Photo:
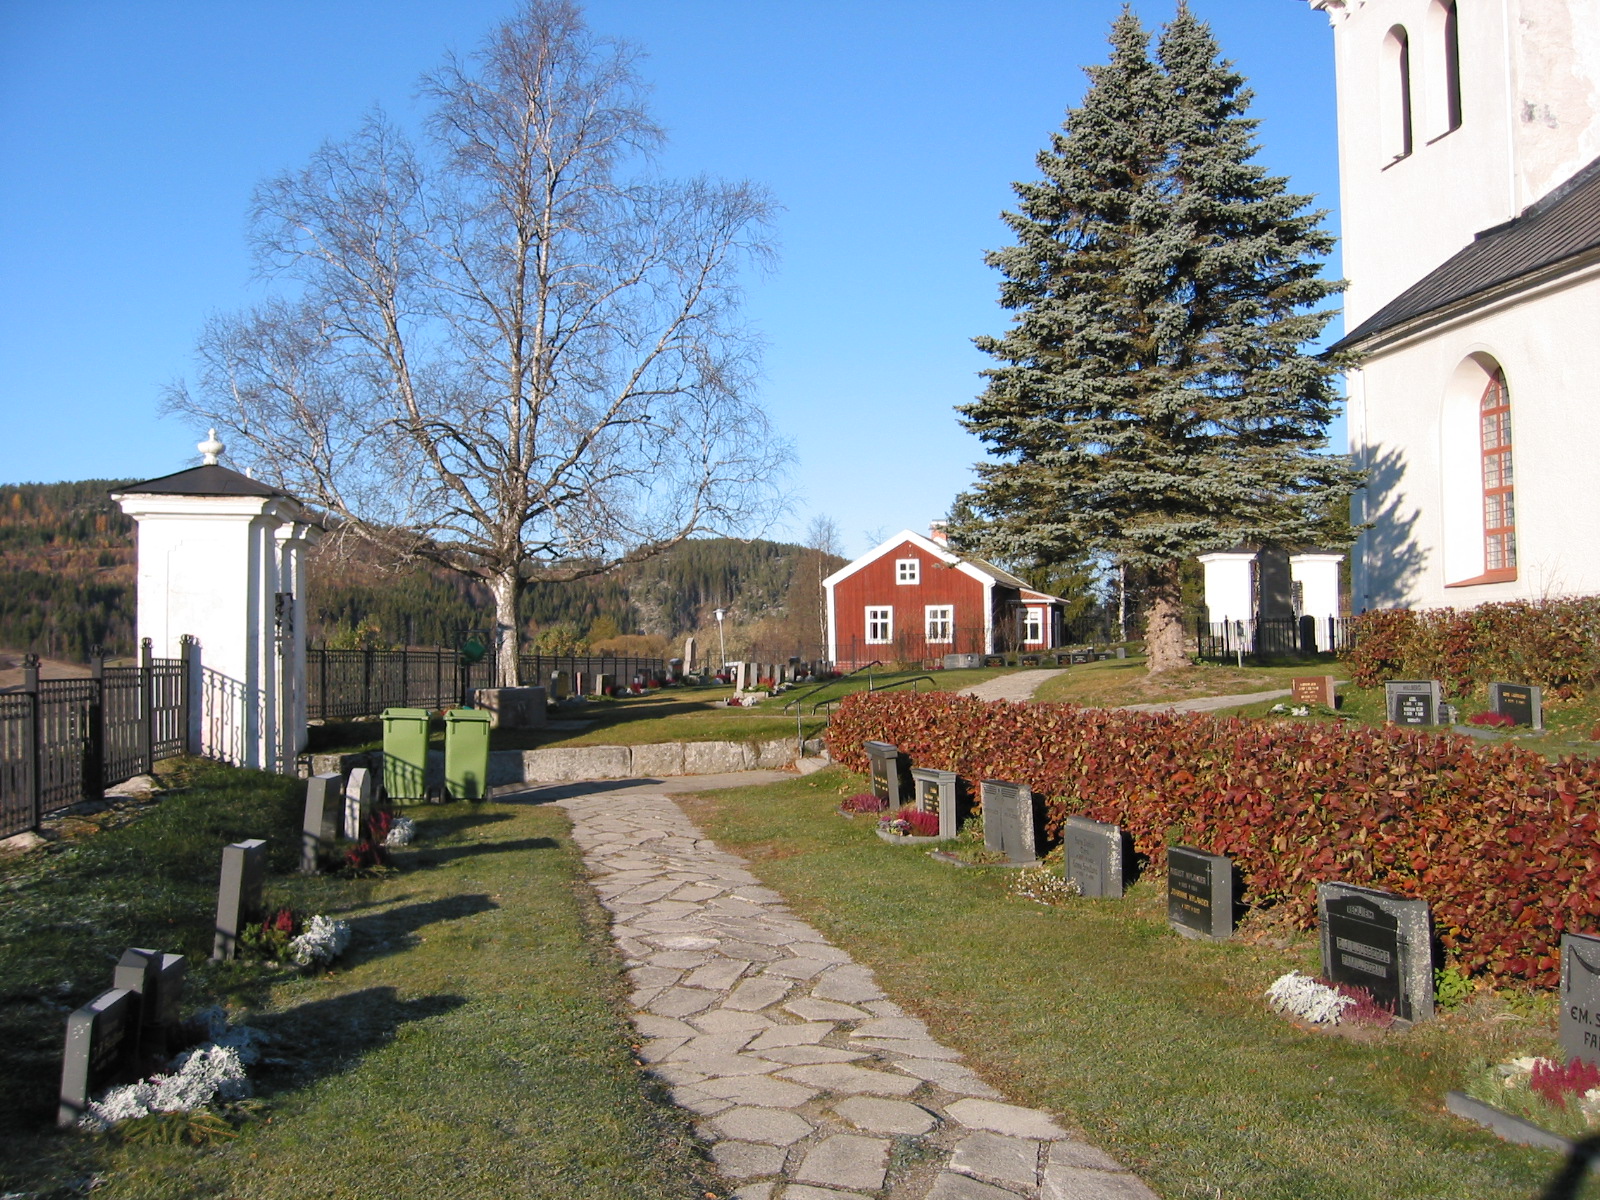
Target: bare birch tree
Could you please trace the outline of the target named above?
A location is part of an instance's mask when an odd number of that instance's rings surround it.
[[[573,579],[651,556],[694,534],[745,531],[771,511],[780,455],[762,411],[748,397],[756,345],[739,320],[742,273],[767,261],[772,201],[752,184],[662,179],[648,169],[663,132],[647,116],[633,48],[591,36],[577,7],[562,0],[532,0],[465,61],[450,57],[422,86],[436,104],[419,147],[378,113],[347,141],[323,145],[305,167],[259,186],[251,219],[262,272],[288,285],[282,298],[208,322],[200,337],[198,382],[172,388],[167,407],[225,431],[237,458],[329,515],[341,534],[375,540],[400,560],[425,559],[484,579],[494,594],[500,683],[516,682],[519,595],[527,578]]]

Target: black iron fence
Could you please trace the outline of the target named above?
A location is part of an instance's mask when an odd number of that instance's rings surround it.
[[[1217,661],[1235,660],[1242,656],[1259,657],[1307,657],[1324,652],[1340,652],[1348,648],[1353,637],[1352,622],[1342,618],[1316,618],[1308,615],[1297,618],[1266,618],[1250,622],[1240,621],[1212,623],[1201,621],[1196,624],[1197,656],[1204,660]]]
[[[144,639],[137,666],[107,667],[98,653],[91,659],[92,675],[86,679],[40,680],[38,656],[25,657],[22,689],[0,695],[0,838],[36,828],[43,815],[102,794],[104,787],[149,771],[156,761],[189,752],[191,646],[186,638],[179,659],[153,658],[150,639]]]
[[[375,716],[390,707],[438,709],[464,704],[473,689],[494,686],[495,658],[492,649],[481,661],[467,663],[456,649],[350,650],[313,648],[307,650],[307,714],[309,719],[336,720]],[[665,677],[666,664],[660,658],[533,655],[519,655],[519,682],[531,686],[547,686],[553,673],[566,672],[572,685],[592,685],[597,676],[604,674],[623,686],[640,677],[647,682]]]

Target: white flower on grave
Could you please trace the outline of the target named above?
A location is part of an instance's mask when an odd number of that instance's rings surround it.
[[[410,818],[402,816],[395,818],[385,838],[385,845],[391,847],[405,846],[411,843],[415,837],[416,827],[415,822]]]
[[[307,966],[317,963],[330,963],[347,947],[352,932],[349,921],[331,919],[317,914],[311,918],[304,932],[290,941],[288,949],[291,957],[298,965]]]
[[[1287,1011],[1300,1018],[1316,1024],[1338,1024],[1344,1011],[1356,1003],[1353,999],[1297,971],[1291,971],[1274,982],[1265,993],[1270,1005],[1277,1012]]]
[[[159,1112],[190,1111],[210,1105],[213,1101],[239,1099],[252,1093],[239,1051],[232,1047],[209,1043],[173,1059],[171,1073],[154,1075],[136,1083],[111,1089],[98,1101],[92,1101],[79,1123],[81,1127],[102,1132],[121,1121],[140,1118]]]

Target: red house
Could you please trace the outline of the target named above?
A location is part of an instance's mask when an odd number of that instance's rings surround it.
[[[874,660],[909,662],[940,658],[949,654],[996,654],[1010,651],[1041,652],[1062,644],[1064,600],[1033,589],[1026,582],[988,562],[952,551],[937,525],[931,537],[903,531],[826,578],[829,654],[836,666],[847,670]]]

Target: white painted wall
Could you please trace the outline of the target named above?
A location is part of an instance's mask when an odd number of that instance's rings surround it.
[[[1256,557],[1255,552],[1217,552],[1200,555],[1198,559],[1204,569],[1204,591],[1209,623],[1241,621],[1252,624],[1255,619],[1255,599],[1252,584],[1252,565]]]
[[[1338,97],[1342,229],[1347,329],[1353,327],[1470,242],[1476,233],[1513,218],[1600,154],[1600,0],[1458,0],[1462,122],[1453,132],[1446,129],[1440,0],[1311,0],[1333,23]],[[1414,148],[1409,156],[1395,160],[1396,96],[1392,34],[1399,27],[1409,35]]]
[[[1374,352],[1352,376],[1351,449],[1374,476],[1358,515],[1378,523],[1357,545],[1353,608],[1470,606],[1489,601],[1600,593],[1600,474],[1594,466],[1600,443],[1600,263],[1551,284]],[[1488,370],[1496,363],[1505,370],[1511,406],[1518,562],[1516,581],[1451,588],[1447,584],[1476,577],[1483,572],[1480,460],[1477,406]]]
[[[1290,556],[1289,561],[1291,577],[1301,588],[1301,615],[1314,617],[1318,623],[1318,636],[1323,638],[1328,622],[1339,618],[1339,566],[1345,556],[1341,554],[1303,553]]]

